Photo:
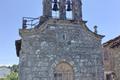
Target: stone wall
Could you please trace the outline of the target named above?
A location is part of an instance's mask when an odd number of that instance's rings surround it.
[[[107,78],[107,75],[109,75],[108,78],[110,78],[110,80],[120,80],[120,36],[116,37],[115,38],[110,40],[103,44],[104,56],[104,63],[105,75]]]
[[[114,61],[114,70],[116,74],[118,80],[120,79],[120,45],[119,47],[114,49],[113,51],[114,59],[113,57]]]
[[[54,78],[54,70],[57,64],[64,61],[65,62],[70,64],[73,68],[74,72],[73,77],[74,75],[74,80],[104,80],[103,67],[102,51],[101,46],[101,40],[96,38],[93,34],[88,31],[82,28],[82,25],[68,25],[56,24],[58,25],[52,24],[48,24],[47,26],[43,26],[46,28],[42,31],[40,29],[36,29],[20,30],[20,34],[22,38],[22,46],[20,54],[20,59],[19,63],[20,67],[20,80],[53,80]]]

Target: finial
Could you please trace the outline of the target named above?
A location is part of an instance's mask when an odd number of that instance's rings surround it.
[[[97,35],[97,30],[98,26],[95,25],[94,28],[94,33],[96,33]]]

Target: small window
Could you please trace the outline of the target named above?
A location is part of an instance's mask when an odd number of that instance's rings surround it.
[[[66,34],[63,34],[63,40],[66,40]]]
[[[56,37],[58,41],[62,42],[67,40],[67,33],[63,31],[59,31],[56,33]]]

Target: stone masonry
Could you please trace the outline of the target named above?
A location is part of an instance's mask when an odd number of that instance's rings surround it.
[[[105,76],[106,80],[120,80],[120,36],[119,36],[115,38],[110,40],[103,44],[104,56],[104,68]]]
[[[67,4],[63,4],[67,2],[61,2],[65,0],[55,0],[51,1],[47,0],[44,0],[43,4],[44,8],[43,13],[47,13],[40,18],[40,21],[38,25],[33,28],[27,28],[26,20],[24,20],[23,29],[20,29],[19,31],[21,38],[21,40],[17,40],[16,43],[17,55],[19,58],[19,80],[104,80],[103,58],[102,57],[103,53],[102,49],[101,40],[103,37],[102,35],[98,35],[97,33],[90,31],[86,25],[86,21],[82,21],[82,5],[81,0],[68,0]],[[61,9],[61,5],[66,6],[72,6],[72,13],[73,19],[69,20],[63,17],[66,17],[65,13],[66,7],[62,7],[65,9]],[[51,7],[47,7],[47,5],[51,6],[54,5],[54,9],[55,11],[57,7],[55,6],[60,6],[58,10],[59,10],[60,14],[60,18],[56,19],[51,17],[52,12]],[[50,4],[46,4],[47,3],[48,3]]]
[[[20,63],[19,62],[20,68],[20,80],[53,80],[54,78],[54,69],[58,63],[59,64],[61,62],[65,62],[71,65],[73,69],[74,72],[73,77],[74,75],[74,80],[103,80],[104,76],[103,71],[103,64],[101,44],[101,37],[89,31],[82,22],[78,24],[71,23],[70,21],[60,20],[51,20],[53,19],[47,21],[47,22],[40,26],[40,28],[38,29],[32,28],[34,29],[22,29],[21,28],[20,33],[22,40],[21,50],[19,55]]]

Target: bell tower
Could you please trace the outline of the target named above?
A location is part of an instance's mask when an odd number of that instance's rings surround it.
[[[52,13],[52,11],[57,12],[59,12],[59,18],[58,19],[66,20],[67,18],[66,19],[67,14],[65,13],[69,12],[73,12],[71,13],[73,14],[68,16],[72,16],[72,20],[82,20],[82,4],[81,0],[43,0],[43,16],[46,17],[53,18]]]

